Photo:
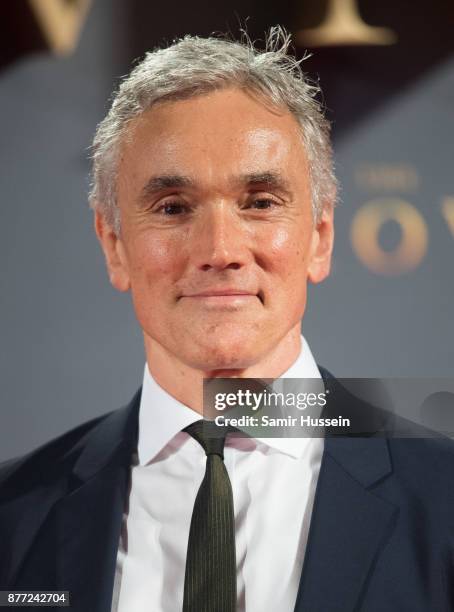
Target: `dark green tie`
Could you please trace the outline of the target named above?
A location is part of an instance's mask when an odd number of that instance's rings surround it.
[[[235,533],[232,488],[223,459],[224,444],[226,436],[233,429],[217,426],[214,422],[201,420],[192,424],[184,430],[199,442],[207,455],[205,475],[197,494],[192,515],[188,543],[184,590],[183,612],[236,612],[236,574]]]

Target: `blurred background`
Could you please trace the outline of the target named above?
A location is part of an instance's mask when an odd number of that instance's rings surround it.
[[[230,32],[235,37],[244,25],[253,39],[262,39],[267,27],[280,23],[291,31],[298,56],[309,50],[313,55],[304,62],[304,70],[321,83],[328,116],[332,122],[337,171],[342,188],[340,205],[336,213],[337,236],[332,277],[322,285],[311,288],[303,331],[318,362],[340,377],[452,377],[454,373],[454,33],[454,3],[441,0],[262,0],[163,2],[144,0],[17,0],[1,4],[0,81],[1,280],[0,460],[25,452],[73,426],[125,404],[141,382],[144,363],[142,340],[128,296],[118,294],[110,287],[92,228],[92,216],[87,203],[89,164],[88,151],[96,125],[106,113],[111,92],[144,52],[187,33],[205,35],[215,32]]]

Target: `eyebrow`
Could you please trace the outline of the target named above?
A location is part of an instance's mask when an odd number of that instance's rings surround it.
[[[188,176],[177,174],[167,174],[163,175],[155,176],[150,177],[141,191],[139,198],[140,202],[146,203],[151,197],[164,190],[192,187],[196,185],[195,181]],[[277,171],[268,171],[243,174],[233,178],[230,182],[236,186],[258,186],[263,185],[267,187],[271,187],[290,194],[290,186],[288,181]]]
[[[167,189],[190,187],[194,185],[193,180],[187,176],[175,174],[165,174],[167,175],[155,176],[151,176],[141,191],[140,197],[140,201],[145,202],[153,195]]]
[[[289,182],[277,171],[266,171],[264,172],[243,174],[235,180],[235,183],[243,185],[255,186],[264,185],[289,193],[291,191]]]

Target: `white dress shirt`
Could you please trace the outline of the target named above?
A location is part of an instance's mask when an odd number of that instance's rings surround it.
[[[118,553],[112,607],[112,612],[179,612],[182,608],[187,544],[194,501],[205,472],[206,456],[200,444],[181,430],[202,416],[174,399],[156,383],[145,366],[139,417],[138,451],[131,468],[131,483],[128,506],[125,510]],[[323,451],[323,438],[265,438],[261,439],[228,437],[225,446],[225,463],[232,485],[235,516],[238,612],[293,612],[295,604],[305,551],[315,492]],[[296,361],[280,378],[320,378],[320,374],[307,343],[302,337],[302,350]]]

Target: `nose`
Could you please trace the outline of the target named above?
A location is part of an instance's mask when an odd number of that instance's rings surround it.
[[[239,269],[246,264],[250,256],[248,235],[246,230],[233,207],[226,202],[218,202],[207,206],[193,230],[193,252],[197,269],[204,271],[215,270],[219,271],[229,269],[234,270]]]

